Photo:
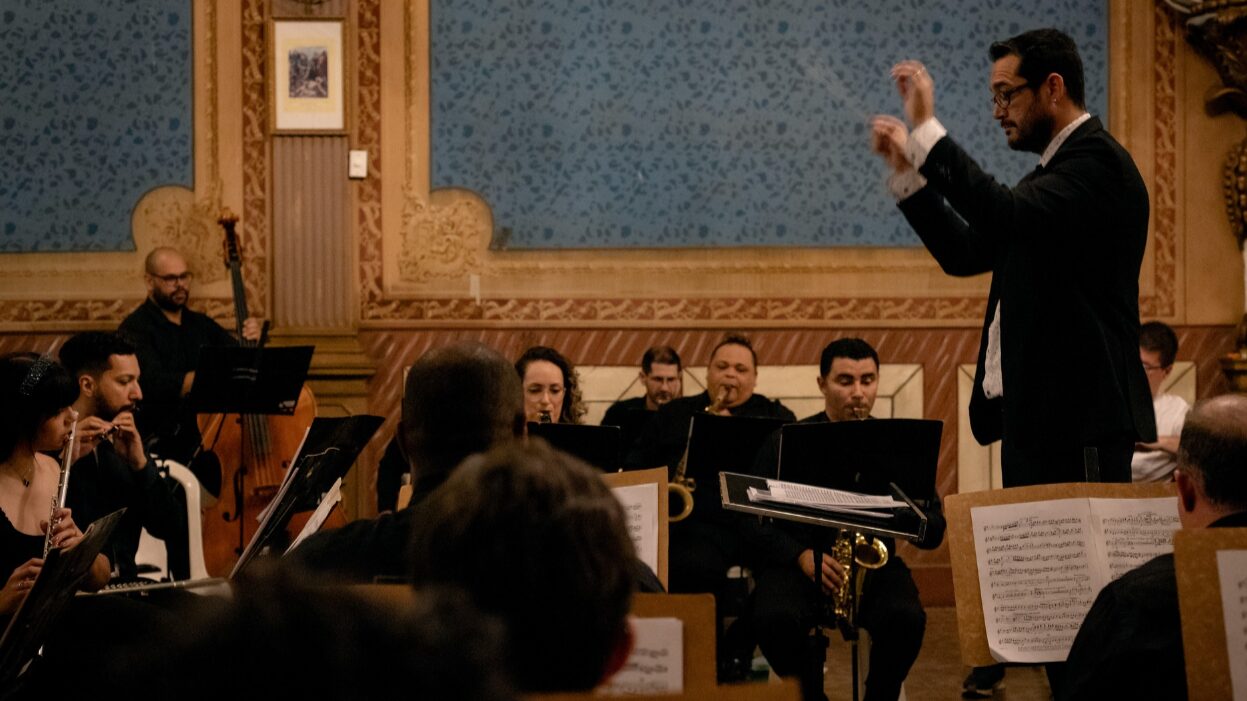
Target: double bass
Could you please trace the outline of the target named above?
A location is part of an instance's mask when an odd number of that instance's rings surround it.
[[[205,563],[210,576],[226,576],[258,528],[257,517],[276,495],[285,473],[317,411],[313,392],[304,384],[293,415],[285,416],[226,414],[201,414],[198,420],[203,450],[215,452],[221,464],[221,492],[215,504],[204,509],[202,530]],[[267,322],[258,342],[243,339],[243,325],[249,315],[243,282],[240,249],[236,232],[237,217],[226,209],[218,221],[224,232],[225,262],[231,276],[238,337],[244,346],[259,347],[266,342]]]

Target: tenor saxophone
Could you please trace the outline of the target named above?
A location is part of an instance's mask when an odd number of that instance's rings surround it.
[[[687,476],[687,463],[689,455],[689,445],[691,441],[692,424],[690,421],[689,434],[690,439],[680,460],[677,464],[673,480],[668,484],[669,498],[682,502],[680,511],[669,518],[669,522],[678,522],[687,518],[693,511],[694,503],[692,494],[696,489],[696,483],[694,479]],[[708,414],[719,414],[726,405],[730,390],[728,386],[720,386],[719,390],[705,410]]]

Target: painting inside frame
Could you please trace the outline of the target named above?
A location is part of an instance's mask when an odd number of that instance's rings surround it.
[[[341,21],[276,20],[272,24],[272,54],[274,68],[271,86],[273,102],[273,127],[275,131],[342,131],[346,130],[343,42],[343,30]]]

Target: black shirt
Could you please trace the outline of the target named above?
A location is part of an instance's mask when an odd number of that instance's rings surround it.
[[[180,394],[185,374],[197,368],[201,349],[205,346],[237,345],[235,338],[208,316],[187,308],[182,309],[181,325],[172,323],[152,300],[148,299],[122,321],[118,331],[136,345],[144,397],[141,411],[136,414],[138,429],[160,457],[173,459],[186,464],[200,441],[194,412],[189,410]]]
[[[602,426],[618,426],[621,430],[621,445],[623,453],[627,455],[639,437],[645,425],[655,412],[648,409],[646,397],[642,396],[621,400],[614,403],[608,408],[601,421]]]
[[[1144,698],[1165,699],[1187,699],[1186,674],[1173,553],[1159,556],[1110,583],[1100,592],[1084,620],[1071,647],[1065,670],[1066,679],[1060,699]],[[1209,527],[1247,527],[1247,511],[1220,518]]]

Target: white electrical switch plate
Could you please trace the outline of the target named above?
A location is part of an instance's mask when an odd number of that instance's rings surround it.
[[[368,152],[365,150],[350,150],[349,155],[348,175],[351,179],[361,179],[367,177],[368,163]]]

